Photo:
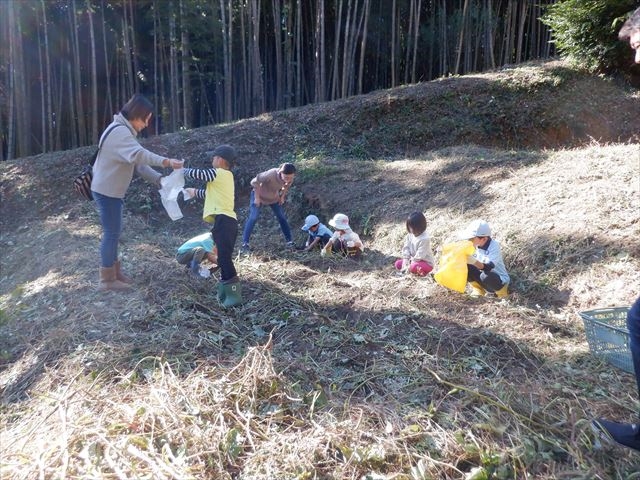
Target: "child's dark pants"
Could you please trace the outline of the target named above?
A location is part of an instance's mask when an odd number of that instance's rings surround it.
[[[492,271],[486,273],[475,266],[469,264],[467,265],[468,271],[467,278],[469,282],[474,281],[478,283],[486,290],[490,292],[495,292],[501,289],[504,285],[499,275]]]
[[[237,280],[237,273],[232,260],[232,256],[238,232],[238,223],[236,219],[222,214],[215,215],[214,225],[211,231],[214,242],[218,250],[218,262],[221,272],[221,283],[231,283]]]

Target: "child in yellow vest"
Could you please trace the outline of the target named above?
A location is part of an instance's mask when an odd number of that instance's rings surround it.
[[[236,241],[238,229],[237,215],[234,210],[234,176],[230,170],[236,161],[237,155],[236,150],[228,145],[219,145],[212,153],[212,168],[204,169],[184,168],[184,177],[206,181],[206,187],[202,189],[190,188],[186,189],[190,195],[204,200],[203,219],[209,223],[214,223],[211,232],[213,240],[218,250],[218,263],[221,273],[221,279],[218,285],[217,296],[219,302],[224,308],[242,304],[241,288],[235,267],[232,258],[233,249]]]

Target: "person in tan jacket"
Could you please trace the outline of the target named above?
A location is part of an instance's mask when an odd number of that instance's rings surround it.
[[[251,182],[253,189],[250,196],[249,216],[246,221],[243,232],[242,240],[241,253],[247,253],[250,251],[249,240],[260,213],[261,206],[269,206],[272,210],[278,220],[288,248],[294,248],[295,246],[292,240],[291,230],[286,217],[282,206],[286,200],[286,196],[294,180],[296,169],[294,165],[290,163],[283,163],[278,168],[274,168],[258,174]]]

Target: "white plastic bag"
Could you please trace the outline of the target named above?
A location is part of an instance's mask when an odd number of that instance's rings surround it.
[[[187,189],[182,189],[183,196],[183,200],[186,201],[191,200],[196,195],[192,195]]]
[[[170,218],[174,221],[183,218],[183,215],[178,204],[177,200],[179,193],[183,191],[184,185],[184,176],[183,169],[178,169],[173,171],[170,175],[161,178],[161,188],[159,191],[162,203]]]

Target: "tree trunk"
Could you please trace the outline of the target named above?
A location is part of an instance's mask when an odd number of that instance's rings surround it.
[[[519,63],[522,61],[523,55],[523,45],[525,38],[525,29],[527,17],[528,6],[528,2],[522,2],[520,9],[520,19],[517,38],[516,57],[516,62]]]
[[[334,100],[337,99],[339,94],[339,85],[340,71],[339,64],[340,54],[339,56],[342,22],[342,16],[343,0],[336,0],[337,2],[336,22],[335,26],[334,43],[334,51],[332,71],[332,83],[330,100]]]
[[[155,131],[158,133],[168,131],[171,121],[170,119],[171,115],[170,103],[172,102],[167,98],[171,94],[167,85],[169,81],[167,77],[168,73],[168,67],[170,63],[167,56],[167,38],[164,33],[163,16],[159,14],[157,23],[158,27],[159,47],[159,70],[160,96],[161,112],[156,116],[161,116],[161,122],[160,127]],[[163,0],[159,0],[157,5],[161,5]]]
[[[251,10],[253,26],[252,51],[254,69],[253,67],[254,114],[259,114],[265,112],[265,99],[263,81],[263,71],[261,59],[260,44],[260,29],[261,7],[260,0],[253,0]]]
[[[124,63],[125,68],[123,74],[127,82],[126,87],[122,93],[123,98],[130,98],[136,90],[134,84],[134,76],[133,66],[131,60],[131,51],[129,33],[130,30],[128,20],[126,3],[123,7],[122,28],[123,51]],[[119,105],[122,105],[122,97],[121,100]]]
[[[78,137],[79,145],[87,145],[87,136],[86,121],[84,109],[83,94],[82,72],[80,60],[80,52],[75,0],[72,0],[72,8],[70,12],[72,27],[71,37],[73,56],[73,72],[74,76],[73,89],[74,95],[70,98],[75,98],[77,115],[76,119],[78,131]]]
[[[219,0],[221,29],[222,37],[223,70],[224,98],[223,120],[228,121],[232,118],[232,99],[231,66],[230,31],[232,11],[231,0],[229,0],[228,9],[229,7],[229,24],[227,24],[227,16],[225,8],[225,0]]]
[[[416,70],[418,51],[418,42],[420,34],[420,23],[422,3],[421,0],[418,0],[416,10],[414,17],[415,24],[414,27],[413,50],[413,56],[411,66],[411,82],[416,84]]]
[[[364,24],[361,30],[362,36],[360,47],[360,57],[358,73],[358,83],[357,94],[359,95],[363,93],[363,88],[364,66],[366,53],[367,37],[368,27],[369,23],[370,7],[370,0],[365,0],[364,7]]]
[[[486,50],[485,54],[488,59],[488,64],[485,60],[485,68],[489,67],[492,69],[496,69],[495,54],[494,36],[493,15],[493,9],[492,0],[487,0],[487,20],[485,33],[487,40],[486,45]]]
[[[137,53],[136,38],[136,33],[137,31],[133,6],[133,0],[128,0],[128,2],[124,7],[125,11],[129,7],[129,20],[128,25],[129,29],[126,34],[130,36],[131,51],[127,53],[127,58],[130,63],[132,62],[133,68],[133,90],[131,94],[140,92],[140,79],[137,73],[141,72]]]
[[[454,74],[460,73],[460,63],[462,54],[463,46],[463,42],[465,31],[466,20],[468,9],[469,0],[465,0],[464,3],[461,22],[459,35],[458,40],[458,44]]]
[[[185,18],[184,9],[184,0],[180,0],[179,4],[180,14],[181,44],[182,89],[182,111],[183,113],[182,124],[184,128],[191,128],[192,124],[193,114],[192,109],[190,69],[190,44],[188,32],[188,24]]]
[[[44,43],[43,34],[40,28],[41,24],[38,11],[34,8],[36,19],[38,43],[38,60],[39,76],[40,80],[39,84],[40,96],[40,114],[37,122],[40,124],[40,152],[42,153],[46,152],[46,120],[47,116],[46,107],[44,77],[45,79],[45,71],[42,47]]]
[[[436,29],[437,25],[436,20],[435,11],[428,12],[426,17],[428,22],[427,26],[428,36],[426,40],[427,49],[428,53],[427,55],[426,76],[426,80],[430,80],[434,78],[433,69],[435,60],[434,55],[434,47],[436,36]]]
[[[395,87],[397,85],[396,76],[396,39],[397,35],[396,14],[396,0],[393,0],[391,10],[392,8],[391,17],[391,87]]]
[[[0,84],[7,86],[9,90],[4,97],[4,102],[0,104],[0,161],[7,161],[7,154],[5,153],[7,145],[8,127],[7,123],[9,119],[5,114],[10,114],[7,110],[11,101],[9,92],[14,91],[11,82],[9,69],[0,68]],[[0,65],[10,65],[12,49],[10,37],[11,28],[10,27],[9,8],[7,8],[6,14],[0,17],[0,44],[6,46],[0,50]]]
[[[347,16],[345,22],[345,27],[342,60],[342,69],[340,93],[339,94],[340,98],[344,98],[348,96],[348,90],[347,92],[348,84],[349,70],[351,62],[350,49],[352,25],[351,27],[352,0],[347,0]]]
[[[58,62],[58,74],[56,78],[57,82],[55,85],[56,86],[57,102],[54,110],[57,114],[55,118],[55,145],[54,149],[58,150],[62,149],[62,119],[64,115],[63,106],[63,98],[66,98],[64,87],[65,74],[64,73],[64,62]]]
[[[91,133],[89,141],[92,143],[97,143],[99,134],[98,129],[98,104],[97,81],[96,48],[93,15],[93,7],[90,0],[86,0],[86,5],[89,22],[90,32],[91,58],[91,96],[92,104],[91,113]]]
[[[111,65],[109,60],[109,56],[107,48],[106,27],[106,23],[104,15],[104,0],[101,0],[101,15],[102,33],[104,57],[105,69],[105,79],[104,79],[106,86],[106,103],[105,107],[107,124],[110,120],[110,118],[114,111],[111,87],[112,80],[111,71]]]
[[[277,111],[284,107],[283,94],[284,81],[282,44],[282,23],[281,0],[272,0],[273,28],[274,39],[275,67],[274,98],[274,107]]]
[[[75,148],[79,146],[78,127],[76,120],[78,118],[75,101],[69,102],[70,109],[69,113],[70,117],[69,125],[71,125],[71,147]],[[73,73],[73,68],[72,64],[70,60],[66,61],[67,67],[67,71],[68,81],[66,82],[68,86],[68,94],[67,98],[74,98]]]
[[[45,70],[44,82],[46,86],[46,107],[44,119],[44,123],[47,134],[44,151],[52,150],[54,146],[53,139],[53,130],[54,126],[52,104],[52,87],[51,64],[49,44],[48,25],[45,4],[44,0],[41,0],[41,5],[43,24],[44,40]]]
[[[158,35],[159,29],[159,21],[157,0],[153,0],[152,8],[153,12],[153,82],[155,95],[159,100],[159,82],[158,78],[159,70],[159,56],[158,52],[160,47]],[[161,117],[162,101],[160,104],[160,110],[152,117],[155,133],[159,135],[159,118]]]
[[[296,76],[295,101],[295,106],[299,106],[302,105],[303,84],[303,57],[302,28],[302,0],[297,0],[296,4],[295,41]]]
[[[8,71],[8,110],[7,121],[8,125],[7,142],[7,159],[11,160],[16,157],[15,136],[15,119],[16,87],[15,89],[16,82],[15,75],[12,69],[7,69]],[[16,62],[16,36],[14,32],[14,26],[16,25],[14,7],[14,2],[8,2],[7,15],[8,21],[7,26],[9,45],[9,64],[13,66]]]
[[[316,8],[314,36],[314,102],[321,102],[325,101],[325,41],[325,25],[324,27],[325,17],[324,0],[318,0]]]
[[[241,91],[238,100],[240,102],[237,108],[239,116],[242,118],[250,116],[251,102],[251,84],[250,82],[252,66],[249,62],[247,47],[247,30],[245,25],[246,11],[246,4],[243,2],[241,6],[242,11],[239,13],[240,23],[241,58],[242,72],[240,79],[242,83],[240,87]]]
[[[504,65],[509,63],[512,61],[513,47],[513,25],[514,7],[512,1],[513,0],[509,0],[507,6],[507,12],[504,20],[505,22],[505,30],[503,43],[504,45],[502,60],[501,64]]]
[[[178,92],[180,83],[178,75],[177,45],[176,26],[175,21],[176,19],[173,0],[170,4],[169,31],[170,51],[170,78],[169,82],[170,100],[170,107],[171,111],[170,116],[170,127],[172,132],[175,132],[178,128],[177,122],[180,116],[179,113],[180,109]]]
[[[404,67],[403,84],[408,84],[410,76],[410,70],[409,66],[411,63],[411,50],[412,42],[409,40],[413,38],[414,17],[413,19],[414,14],[415,8],[414,9],[415,0],[411,0],[408,6],[409,8],[409,18],[407,23],[406,42],[404,56]]]
[[[287,0],[286,15],[285,23],[286,27],[284,46],[284,56],[285,60],[284,64],[285,72],[285,108],[290,108],[293,104],[294,93],[293,80],[294,48],[292,34],[294,26],[293,13],[293,0]]]
[[[25,62],[24,49],[24,40],[22,26],[24,23],[23,18],[24,12],[21,7],[23,6],[19,4],[15,13],[16,25],[16,37],[15,62],[14,66],[15,74],[16,104],[17,108],[15,110],[17,125],[16,137],[18,141],[17,157],[22,157],[30,155],[32,151],[30,139],[31,133],[30,122],[28,117],[31,113],[31,98],[27,91],[27,84],[28,82]]]
[[[440,69],[439,76],[443,76],[448,74],[449,67],[448,56],[448,52],[449,50],[448,45],[447,22],[447,0],[442,0],[441,19],[441,39],[442,45],[440,54],[441,56]]]

